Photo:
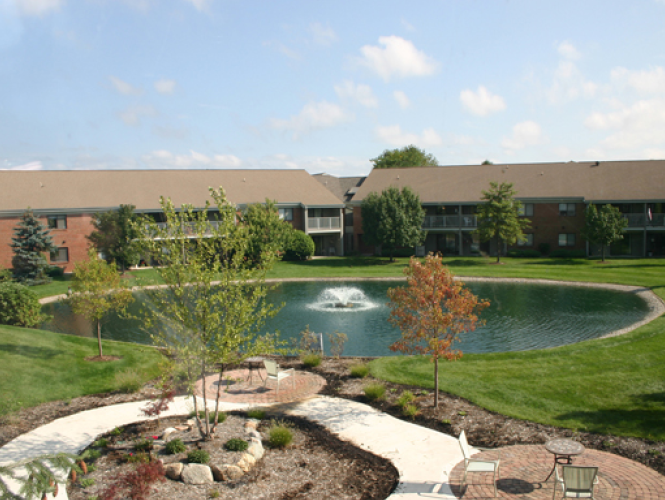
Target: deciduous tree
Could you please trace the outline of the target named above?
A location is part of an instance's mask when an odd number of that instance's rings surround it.
[[[247,224],[250,230],[247,243],[247,255],[253,264],[260,263],[263,259],[262,253],[268,252],[278,255],[284,252],[286,246],[293,231],[293,227],[286,221],[280,220],[278,209],[274,201],[266,199],[265,204],[258,203],[249,205],[246,212],[243,216],[243,221]]]
[[[157,270],[165,285],[161,290],[144,290],[147,298],[141,317],[155,344],[164,348],[167,353],[186,374],[188,390],[192,397],[198,427],[204,439],[211,439],[218,421],[219,404],[225,372],[231,364],[236,364],[249,357],[279,351],[279,344],[275,336],[261,336],[265,319],[275,315],[281,306],[270,304],[265,300],[269,288],[265,283],[265,274],[275,260],[275,253],[263,252],[261,261],[252,267],[247,266],[245,258],[250,228],[243,224],[236,224],[236,209],[226,198],[224,191],[211,189],[210,193],[219,214],[218,221],[212,225],[208,219],[209,201],[201,211],[190,205],[183,205],[178,211],[170,200],[161,198],[161,206],[167,222],[160,228],[154,222],[142,221],[136,224],[141,248],[160,264]],[[215,396],[215,422],[211,427],[207,405],[204,409],[205,419],[199,418],[198,401],[194,394],[195,383],[216,368],[220,379]],[[204,382],[201,396],[206,400],[209,396]]]
[[[479,204],[477,213],[478,223],[477,233],[482,241],[495,240],[497,248],[497,264],[500,260],[502,243],[514,244],[518,241],[524,241],[525,237],[523,231],[529,227],[530,221],[519,216],[519,212],[522,206],[520,201],[514,199],[516,193],[512,188],[514,184],[504,183],[490,182],[490,191],[482,191],[484,203]]]
[[[438,372],[440,359],[454,360],[462,357],[462,352],[454,347],[454,342],[458,341],[461,333],[473,331],[479,323],[478,314],[489,305],[488,301],[479,299],[459,281],[454,280],[454,276],[442,263],[440,259],[430,254],[423,262],[412,257],[404,273],[407,278],[407,285],[403,287],[391,288],[388,292],[390,312],[389,321],[401,330],[402,338],[390,346],[391,350],[430,356],[434,366],[435,399],[433,405],[438,406],[439,387]]]
[[[438,166],[438,161],[433,155],[429,154],[413,145],[409,145],[401,149],[384,150],[384,152],[376,158],[369,160],[374,164],[374,168],[380,169],[391,168],[402,168],[426,166]]]
[[[99,356],[103,356],[101,337],[101,330],[102,320],[109,311],[123,311],[133,300],[132,293],[124,285],[114,263],[110,264],[98,258],[96,251],[91,247],[88,251],[88,260],[78,262],[74,269],[71,288],[73,293],[67,299],[74,313],[79,314],[95,323],[97,333]]]
[[[582,235],[591,243],[601,245],[602,262],[605,262],[605,248],[614,242],[623,239],[623,230],[628,226],[628,221],[624,218],[619,209],[608,204],[603,206],[598,210],[594,204],[590,204],[587,208],[585,215],[585,225],[582,231]]]
[[[362,214],[363,240],[367,243],[373,245],[380,245],[389,251],[390,261],[394,262],[394,252],[397,248],[421,245],[427,235],[422,229],[425,212],[422,208],[419,197],[408,187],[404,187],[401,193],[397,187],[390,187],[378,195],[372,192],[364,199],[361,206]]]
[[[134,214],[135,206],[131,205],[120,205],[119,210],[111,210],[107,212],[95,214],[92,223],[95,230],[87,237],[97,249],[103,253],[107,262],[115,261],[123,271],[133,265],[138,264],[139,254],[134,243],[136,235],[132,225],[137,216]]]
[[[10,245],[14,253],[12,260],[13,270],[17,280],[29,285],[34,285],[49,282],[50,278],[45,273],[48,264],[43,253],[55,251],[56,247],[53,243],[50,233],[33,214],[32,210],[28,208],[21,217],[20,222],[14,230],[15,234]]]

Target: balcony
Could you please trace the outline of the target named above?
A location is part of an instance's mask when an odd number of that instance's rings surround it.
[[[665,214],[652,214],[651,220],[644,214],[623,214],[624,219],[628,220],[628,227],[665,226]]]
[[[477,227],[477,217],[473,215],[444,215],[440,216],[425,216],[422,227],[424,229],[461,228],[473,228]]]
[[[325,231],[338,230],[341,228],[340,223],[340,217],[308,217],[307,227],[309,231]]]

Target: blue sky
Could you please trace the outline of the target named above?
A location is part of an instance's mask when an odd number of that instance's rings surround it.
[[[372,159],[384,150],[414,144],[435,155],[441,165],[475,164],[487,159],[499,163],[665,158],[665,0],[603,1],[430,1],[426,2],[352,1],[92,0],[0,0],[0,168],[45,169],[194,168],[300,168],[342,176],[368,174]]]

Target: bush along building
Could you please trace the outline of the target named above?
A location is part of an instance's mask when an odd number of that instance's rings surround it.
[[[160,196],[170,197],[176,206],[186,203],[202,208],[209,196],[208,188],[223,186],[230,200],[242,211],[249,204],[275,200],[282,218],[312,237],[316,248],[315,255],[338,256],[353,253],[372,254],[379,250],[363,242],[361,203],[372,192],[379,193],[392,186],[402,189],[408,185],[418,196],[426,213],[422,228],[427,234],[424,245],[416,249],[404,249],[405,254],[435,252],[448,256],[463,255],[497,255],[496,243],[479,241],[476,231],[478,223],[476,212],[484,190],[488,190],[491,182],[511,182],[523,207],[522,216],[531,220],[525,241],[502,250],[538,251],[544,254],[578,256],[600,254],[600,249],[589,245],[582,236],[586,207],[590,204],[617,206],[627,221],[624,238],[611,245],[608,254],[613,256],[660,257],[665,254],[665,163],[664,160],[421,167],[373,170],[369,176],[340,178],[324,174],[311,176],[305,170],[130,170],[96,171],[0,171],[0,267],[10,268],[13,254],[10,244],[21,217],[29,207],[50,232],[55,250],[47,256],[50,263],[71,273],[75,262],[86,259],[94,214],[119,209],[120,205],[134,205],[136,212],[148,214],[161,223]]]

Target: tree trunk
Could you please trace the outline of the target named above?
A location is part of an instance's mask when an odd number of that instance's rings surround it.
[[[605,246],[603,243],[601,246],[601,262],[605,262]]]
[[[435,385],[434,402],[434,406],[438,408],[439,400],[439,392],[438,367],[439,369],[438,361],[438,357],[436,357],[434,361],[435,366],[434,379]]]
[[[391,248],[390,253],[390,261],[391,263],[394,262],[394,250],[395,249]]]
[[[200,418],[199,417],[199,413],[196,394],[192,394],[194,410],[195,414],[195,420],[200,433],[203,437],[204,434]],[[206,393],[206,389],[205,378],[203,381],[202,387],[204,402],[205,402]],[[191,368],[188,366],[188,379],[191,380],[192,378]]]
[[[202,385],[204,410],[205,426],[205,432],[203,436],[205,440],[211,440],[210,426],[209,415],[209,411],[207,406],[206,387],[206,373],[205,360],[201,360],[201,377],[203,381]]]
[[[224,368],[224,363],[220,363],[219,377],[219,381],[217,387],[217,391],[215,403],[215,421],[211,432],[214,432],[216,429],[218,421],[219,407],[219,403],[221,396],[221,389],[223,378]]]
[[[101,339],[101,320],[97,320],[97,336],[98,340],[99,356],[103,356],[102,344]]]
[[[501,240],[498,236],[496,240],[497,248],[497,261],[495,262],[499,263],[500,262],[501,248]]]

